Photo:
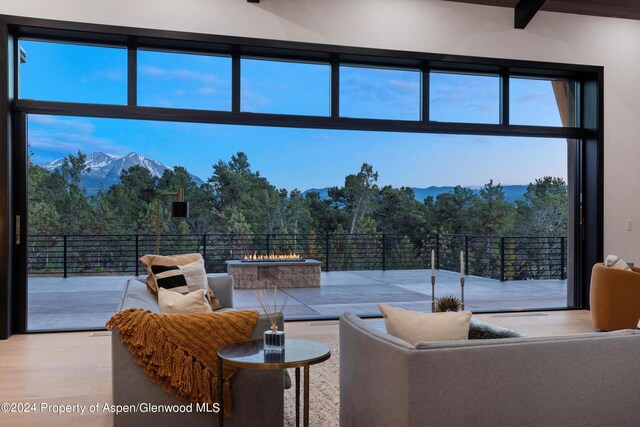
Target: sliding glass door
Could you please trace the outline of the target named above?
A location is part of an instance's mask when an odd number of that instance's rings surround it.
[[[460,275],[465,274],[465,307],[475,311],[525,310],[579,307],[585,304],[585,255],[594,260],[596,250],[584,240],[599,234],[584,234],[581,212],[596,212],[586,220],[597,230],[602,189],[598,185],[598,123],[594,123],[600,94],[596,80],[602,70],[592,67],[476,58],[453,58],[448,62],[436,55],[336,48],[332,59],[312,46],[251,49],[211,36],[210,43],[170,42],[155,33],[135,44],[83,33],[67,38],[45,37],[21,27],[16,31],[17,93],[10,110],[14,118],[15,202],[24,232],[16,253],[17,289],[28,331],[100,328],[117,309],[125,281],[145,277],[137,260],[144,254],[155,252],[156,234],[160,235],[159,251],[164,254],[201,252],[210,273],[227,271],[225,262],[254,254],[295,252],[321,264],[320,288],[286,290],[293,300],[285,313],[287,319],[332,318],[346,311],[376,316],[379,302],[430,312],[434,299],[447,295],[462,298]],[[156,207],[160,194],[183,189],[192,209],[188,219],[171,220],[166,198]],[[235,289],[237,307],[259,307],[250,290]],[[436,278],[435,290],[429,285],[432,273]]]

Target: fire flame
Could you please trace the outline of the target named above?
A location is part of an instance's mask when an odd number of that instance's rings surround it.
[[[255,252],[253,254],[244,256],[243,261],[300,261],[304,259],[299,254],[292,252],[288,254],[276,254],[260,255]]]

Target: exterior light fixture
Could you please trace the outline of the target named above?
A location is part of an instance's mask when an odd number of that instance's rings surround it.
[[[186,218],[189,214],[189,203],[184,200],[184,189],[180,188],[177,192],[172,192],[160,193],[157,199],[156,214],[156,255],[160,255],[160,205],[162,197],[167,196],[174,196],[178,199],[171,203],[171,217],[179,217]]]

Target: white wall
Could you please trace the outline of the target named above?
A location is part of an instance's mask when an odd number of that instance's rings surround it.
[[[265,0],[258,4],[248,3],[244,0],[0,0],[0,13],[5,14],[138,27],[367,47],[595,65],[605,66],[605,253],[615,253],[640,265],[640,66],[640,21],[580,16],[547,12],[539,12],[525,30],[514,30],[512,9],[463,4],[434,0]],[[634,231],[626,231],[625,220],[633,220]]]

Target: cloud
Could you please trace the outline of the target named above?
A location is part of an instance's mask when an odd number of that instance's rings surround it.
[[[481,85],[473,84],[463,85],[450,82],[439,82],[432,84],[431,91],[432,116],[440,112],[444,113],[453,109],[455,115],[460,115],[463,111],[468,119],[474,120],[474,113],[481,113],[483,117],[487,118],[487,113],[495,113],[495,119],[498,120],[499,94],[499,90],[492,85],[488,84]],[[452,114],[446,113],[447,117]]]
[[[145,74],[149,76],[162,76],[166,74],[166,71],[157,67],[151,66],[142,66],[141,69],[142,74]]]
[[[96,127],[89,119],[77,118],[64,118],[52,116],[29,115],[28,145],[36,152],[41,151],[48,151],[54,156],[63,157],[72,152],[80,151],[87,153],[100,151],[115,155],[126,154],[131,150],[116,143],[110,138],[98,136]]]
[[[387,83],[391,86],[402,92],[406,94],[414,95],[419,92],[420,88],[420,83],[415,81],[398,80],[394,79],[390,79]]]
[[[152,66],[143,66],[141,69],[141,74],[160,79],[179,79],[179,80],[195,82],[205,85],[227,85],[230,83],[225,79],[221,78],[217,75],[212,73],[205,73],[191,70],[184,68],[175,68],[171,69],[167,68],[160,68]]]
[[[88,83],[96,81],[102,81],[117,82],[126,80],[126,73],[123,69],[119,68],[107,70],[101,70],[90,73],[86,75],[80,76],[79,79],[82,83]]]
[[[64,127],[70,130],[74,130],[81,133],[91,133],[95,131],[95,126],[91,123],[81,120],[73,120],[66,118],[60,118],[55,116],[39,115],[29,115],[29,125],[37,125],[48,126],[53,128],[58,127]]]
[[[241,109],[244,111],[264,111],[266,107],[270,105],[272,101],[270,99],[259,92],[252,90],[250,83],[246,79],[242,79],[241,82],[242,87],[241,104]]]
[[[214,88],[210,87],[202,87],[196,92],[200,95],[205,96],[209,96],[213,94],[218,93],[218,90]]]
[[[512,98],[514,102],[523,103],[538,102],[551,103],[556,104],[555,96],[551,93],[546,91],[539,91],[537,92],[528,92],[520,94]]]
[[[392,78],[385,78],[381,79],[360,74],[355,74],[345,79],[341,84],[341,97],[345,99],[344,103],[347,105],[352,105],[361,111],[373,108],[380,110],[388,110],[393,116],[400,112],[408,117],[414,116],[419,112],[420,84],[419,80],[412,75],[412,79]]]
[[[211,109],[213,105],[219,105],[216,109],[227,109],[224,105],[224,99],[218,99],[227,91],[230,99],[231,86],[230,81],[215,74],[195,71],[184,68],[164,68],[148,65],[140,67],[141,73],[147,77],[142,79],[142,99],[150,105],[165,107],[182,107]]]

